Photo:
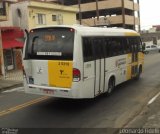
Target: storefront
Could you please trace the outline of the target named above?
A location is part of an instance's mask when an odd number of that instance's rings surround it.
[[[2,67],[4,66],[4,70],[7,71],[22,68],[19,66],[22,66],[22,62],[21,57],[22,59],[23,40],[24,36],[23,30],[19,29],[21,28],[15,27],[2,27],[0,28],[1,34],[1,41],[3,53],[3,60],[1,56],[1,69],[0,73],[2,73],[2,69],[3,69]]]

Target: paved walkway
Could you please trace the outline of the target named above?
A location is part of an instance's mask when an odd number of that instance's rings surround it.
[[[160,111],[158,111],[153,114],[154,115],[149,116],[146,122],[143,127],[146,128],[160,128]],[[159,133],[160,134],[160,130]]]
[[[22,70],[12,70],[14,71],[9,71],[7,72],[5,77],[0,76],[0,79],[7,80],[19,81],[23,81],[23,74]]]
[[[16,87],[23,86],[23,74],[21,70],[15,70],[13,71],[9,71],[6,73],[6,77],[0,76],[0,92],[1,92],[7,89],[11,89]]]
[[[130,123],[125,126],[125,128],[143,128],[141,129],[146,130],[146,133],[144,134],[160,134],[160,97],[159,93],[156,95],[159,95],[152,103],[145,106],[141,112],[141,113],[138,114]],[[159,88],[160,90],[160,87]]]
[[[159,128],[159,133],[157,134],[160,134],[160,95],[155,101],[154,103],[149,106],[148,115],[146,121],[143,126],[143,128]]]
[[[23,86],[23,85],[22,81],[18,81],[4,80],[0,79],[0,92],[2,92],[2,91],[14,88],[18,87]]]

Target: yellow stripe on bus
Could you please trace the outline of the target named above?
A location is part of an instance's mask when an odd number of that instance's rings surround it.
[[[132,62],[132,66],[134,66],[138,65],[138,62]]]
[[[125,36],[140,36],[140,34],[139,33],[129,32],[125,32]]]
[[[73,67],[73,62],[71,61],[54,61],[50,60],[49,62],[48,60],[48,75],[49,85],[51,86],[63,88],[70,88],[72,85],[72,79],[73,75],[72,77]]]
[[[132,58],[132,54],[128,54],[127,59],[128,57],[127,62],[128,60],[127,67],[127,77],[126,75],[127,79],[127,80],[131,79],[131,68],[132,64],[131,66]]]

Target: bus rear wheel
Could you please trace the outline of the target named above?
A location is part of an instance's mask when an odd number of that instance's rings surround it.
[[[110,94],[111,94],[115,87],[115,80],[113,76],[112,78],[110,78],[108,85],[108,89],[107,93]]]

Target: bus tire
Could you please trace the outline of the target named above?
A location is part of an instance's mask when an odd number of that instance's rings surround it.
[[[141,64],[138,70],[138,73],[135,78],[137,80],[139,80],[141,76],[142,71],[142,67]]]
[[[108,86],[107,94],[111,94],[115,87],[115,79],[116,78],[112,77],[109,79]]]

